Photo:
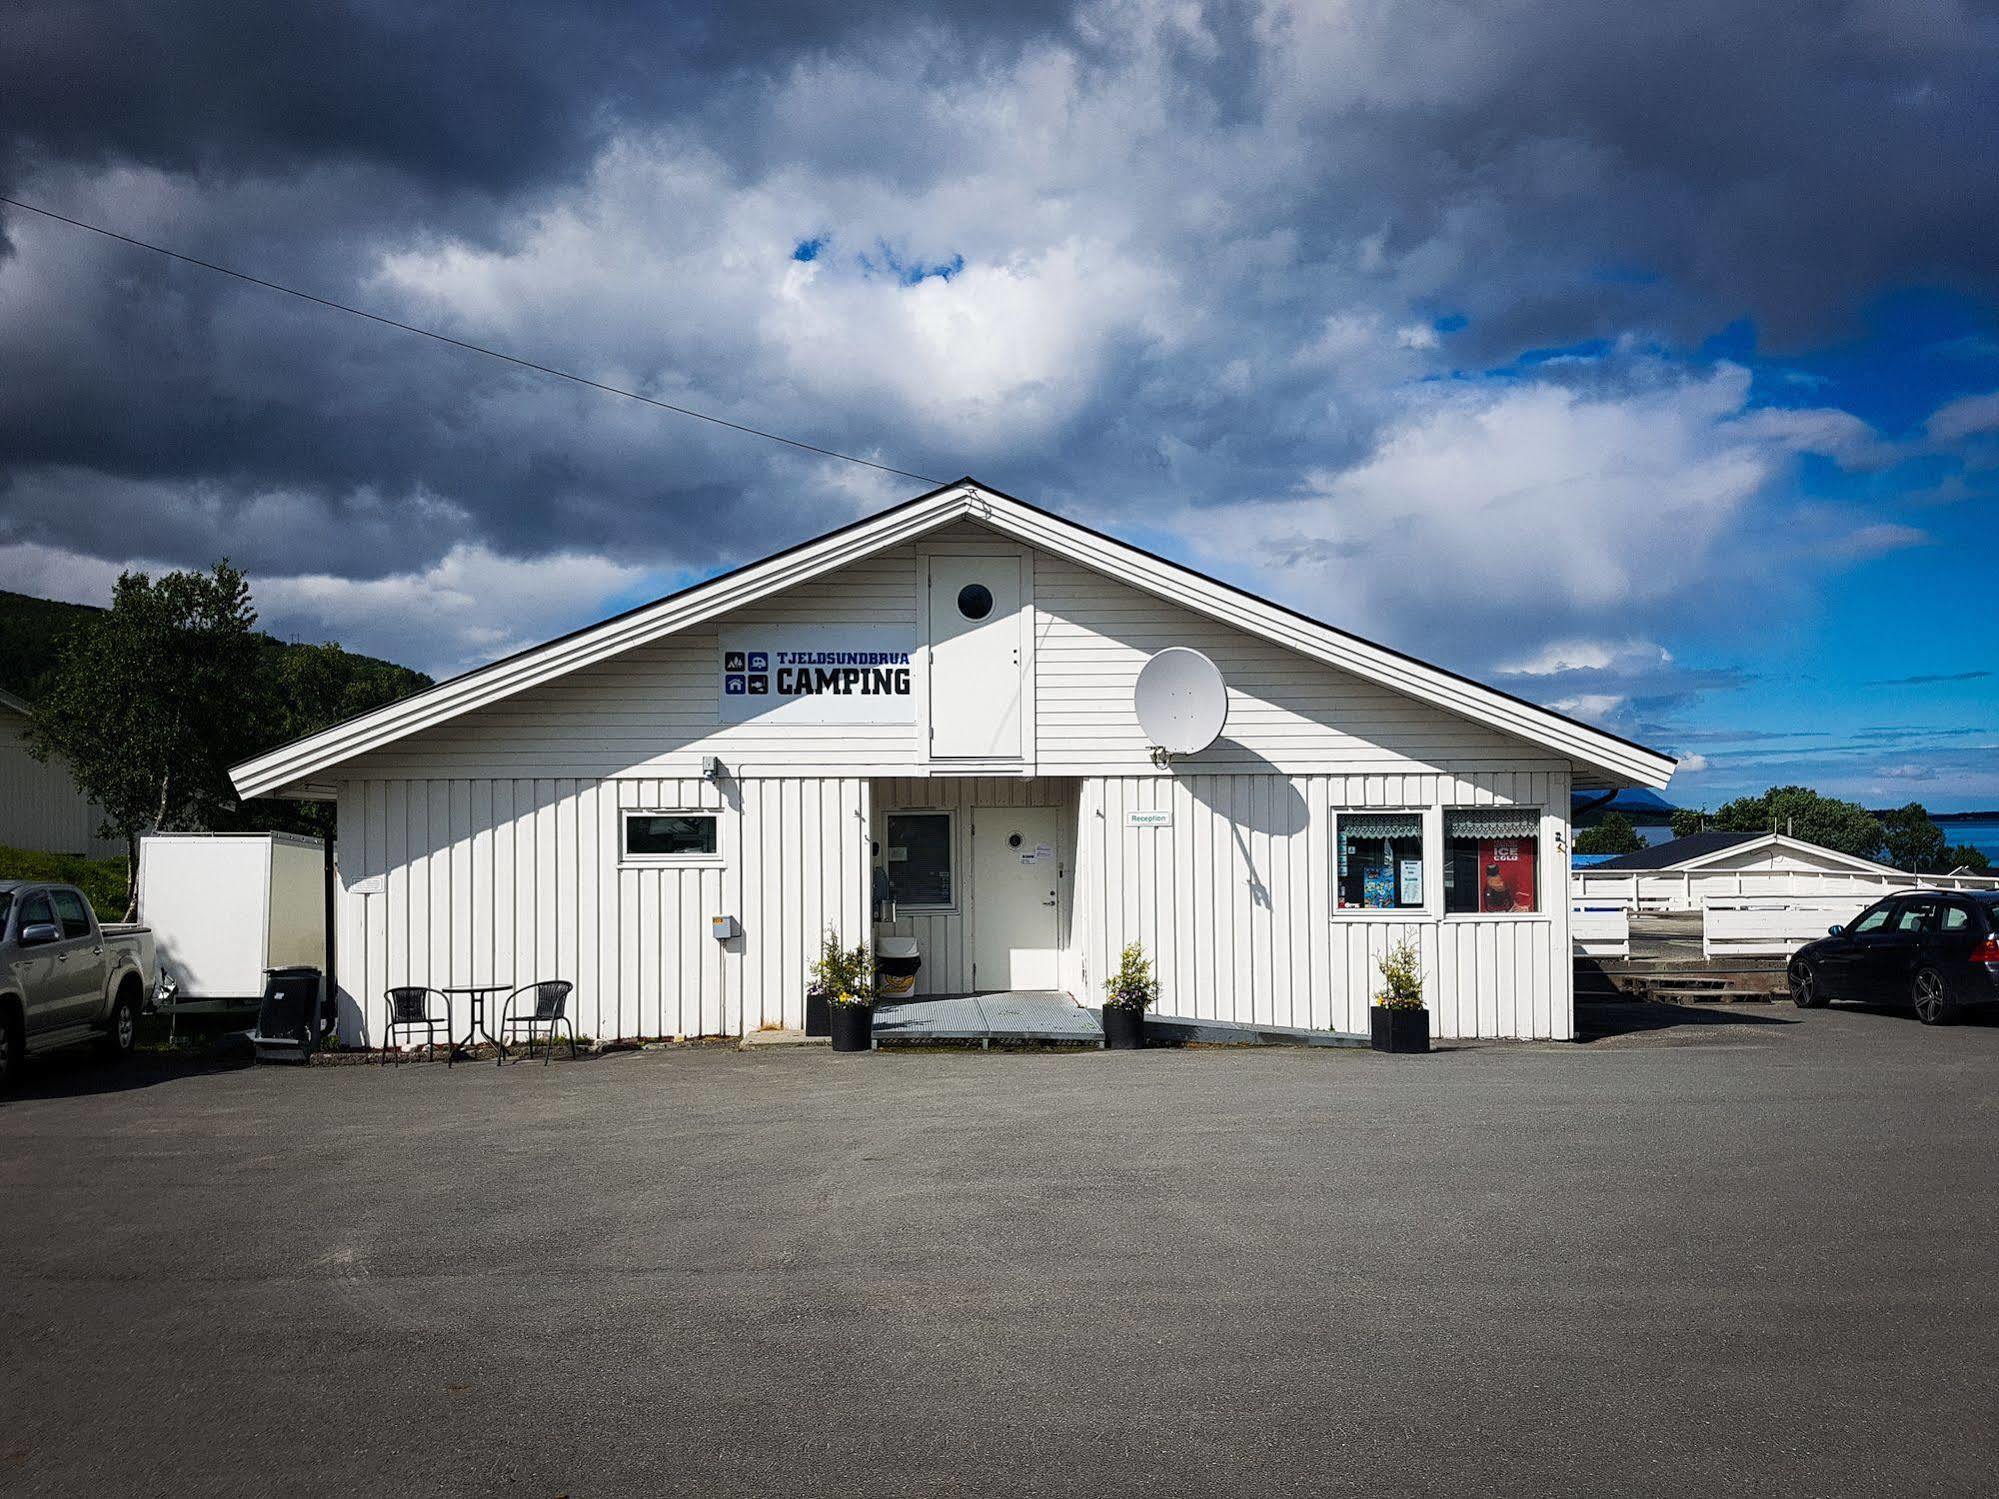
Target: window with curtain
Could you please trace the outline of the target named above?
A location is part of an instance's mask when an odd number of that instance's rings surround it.
[[[1421,908],[1426,903],[1422,816],[1419,812],[1336,813],[1337,845],[1336,887],[1339,910],[1388,910]]]
[[[1493,914],[1539,910],[1537,881],[1540,816],[1538,809],[1447,810],[1444,815],[1444,858],[1445,910],[1447,914]]]

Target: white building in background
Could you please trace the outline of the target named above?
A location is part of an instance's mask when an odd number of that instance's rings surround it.
[[[1782,834],[1706,830],[1573,870],[1572,885],[1578,901],[1609,902],[1637,911],[1700,910],[1706,901],[1750,897],[1778,900],[1835,899],[1845,911],[1849,896],[1860,905],[1888,891],[1915,887],[1977,889],[1999,888],[1999,881],[1989,876],[1917,874]]]
[[[572,979],[584,1032],[602,1037],[728,1035],[801,1022],[807,966],[828,927],[851,943],[890,933],[916,936],[923,955],[919,993],[1058,988],[1094,1004],[1125,943],[1140,942],[1157,965],[1162,1015],[1338,1031],[1365,1031],[1377,957],[1399,937],[1420,943],[1437,1035],[1560,1038],[1573,1035],[1567,817],[1573,788],[1666,785],[1673,761],[1653,751],[1327,626],[967,480],[267,754],[233,771],[240,794],[338,800],[338,985],[349,1039],[376,1033],[390,985]],[[1133,711],[1132,684],[1150,656],[1169,645],[1206,652],[1227,680],[1227,727],[1200,753],[1159,765]],[[877,885],[893,893],[893,921],[875,922]]]
[[[100,856],[125,853],[123,840],[99,837],[97,830],[104,814],[78,788],[61,761],[39,762],[28,751],[24,737],[31,706],[16,695],[0,690],[0,846],[45,852]]]

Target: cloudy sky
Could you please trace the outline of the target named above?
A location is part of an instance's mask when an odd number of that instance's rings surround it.
[[[1990,625],[1999,551],[1999,19],[1954,0],[1607,8],[1598,3],[1041,4],[940,8],[886,4],[255,4],[16,0],[0,56],[0,192],[411,322],[924,475],[977,477],[1374,637],[1683,755],[1672,796],[1693,806],[1792,778],[1874,802],[1999,805],[1999,660]],[[0,208],[0,587],[100,602],[123,565],[246,565],[268,628],[452,673],[926,488],[552,381]]]

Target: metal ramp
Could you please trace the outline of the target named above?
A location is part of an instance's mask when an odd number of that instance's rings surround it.
[[[1071,1043],[1102,1047],[1103,1029],[1097,1017],[1061,991],[1004,991],[877,1003],[873,1023],[874,1043],[978,1042],[986,1049],[994,1042]]]

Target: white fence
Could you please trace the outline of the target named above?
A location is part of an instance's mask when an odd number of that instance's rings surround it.
[[[1572,906],[1570,934],[1576,956],[1583,957],[1628,959],[1630,955],[1629,912],[1623,905],[1615,903],[1584,904],[1579,902]]]
[[[1571,897],[1576,904],[1618,904],[1631,911],[1698,911],[1710,900],[1755,897],[1788,901],[1855,900],[1854,910],[1886,894],[1914,888],[1999,890],[1999,877],[1800,870],[1671,871],[1579,869],[1571,872]]]
[[[1703,957],[1787,956],[1806,943],[1826,934],[1831,925],[1849,923],[1878,896],[1871,892],[1859,896],[1798,899],[1707,897],[1703,902]]]

